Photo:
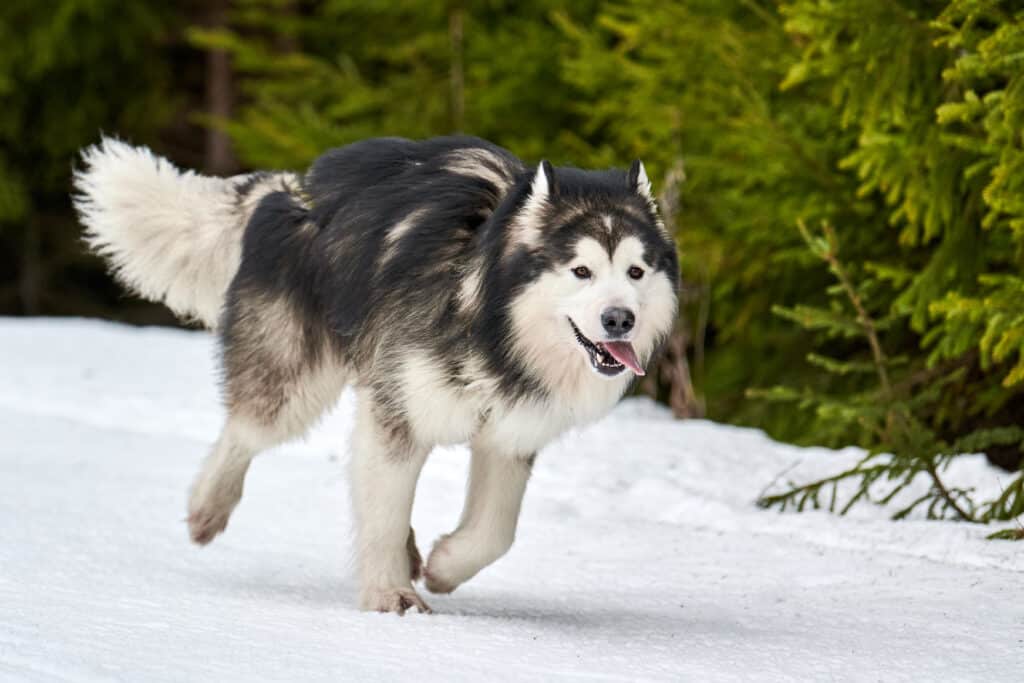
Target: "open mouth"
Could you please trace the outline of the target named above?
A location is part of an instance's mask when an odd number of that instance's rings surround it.
[[[602,375],[610,377],[618,375],[628,367],[638,376],[643,376],[645,373],[630,342],[624,341],[615,341],[593,342],[584,335],[572,320],[568,318],[578,343],[587,353],[593,369]]]

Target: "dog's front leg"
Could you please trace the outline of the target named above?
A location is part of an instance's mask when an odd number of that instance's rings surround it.
[[[513,544],[522,501],[535,456],[521,456],[509,455],[486,443],[482,438],[473,441],[469,483],[463,511],[458,528],[437,541],[429,557],[424,573],[427,589],[436,593],[448,593],[505,554]]]
[[[351,485],[356,524],[360,586],[360,607],[365,610],[403,613],[414,606],[421,612],[430,612],[429,608],[412,587],[412,570],[408,545],[411,535],[410,521],[417,480],[430,448],[413,443],[411,433],[400,425],[381,425],[370,391],[359,390],[351,469]]]

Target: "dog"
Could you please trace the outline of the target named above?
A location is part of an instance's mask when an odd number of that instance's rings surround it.
[[[587,171],[543,162],[529,168],[510,152],[480,138],[456,136],[422,140],[376,138],[329,150],[304,174],[268,171],[221,179],[183,171],[146,149],[108,138],[85,150],[74,176],[74,200],[88,244],[128,289],[218,333],[227,419],[190,492],[187,523],[194,543],[207,544],[223,531],[242,494],[244,477],[255,454],[306,432],[351,384],[357,404],[350,473],[356,530],[360,608],[386,612],[431,611],[412,584],[422,579],[430,592],[449,593],[507,552],[514,540],[521,503],[537,452],[563,432],[606,415],[666,339],[677,315],[678,265],[676,245],[660,219],[644,165],[636,160],[628,170]],[[464,510],[457,528],[437,541],[424,565],[409,521],[418,475],[433,445],[469,443],[472,457]]]

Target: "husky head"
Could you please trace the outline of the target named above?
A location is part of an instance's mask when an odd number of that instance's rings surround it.
[[[628,171],[583,171],[571,168],[554,168],[545,161],[539,165],[522,200],[509,220],[504,255],[507,267],[518,274],[517,293],[511,303],[512,326],[519,355],[530,370],[550,385],[561,383],[579,386],[580,375],[621,380],[644,374],[644,367],[671,330],[677,311],[678,264],[675,244],[659,219],[644,166],[637,160]]]

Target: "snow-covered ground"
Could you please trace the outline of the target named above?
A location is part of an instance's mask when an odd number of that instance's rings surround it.
[[[858,454],[781,446],[758,432],[699,421],[677,422],[648,401],[627,400],[608,419],[559,441],[541,454],[526,501],[518,540],[510,554],[450,596],[427,596],[437,614],[383,615],[355,611],[350,566],[350,518],[344,474],[351,409],[350,395],[310,438],[257,458],[227,534],[205,549],[188,544],[183,512],[186,488],[220,423],[211,338],[207,334],[69,320],[0,320],[0,679],[17,681],[96,680],[154,681],[567,680],[925,680],[1020,681],[1024,667],[1024,545],[982,540],[991,529],[928,521],[890,522],[882,510],[862,508],[853,517],[766,512],[752,505],[759,492],[782,471],[792,480],[832,471]],[[466,462],[463,449],[445,449],[430,458],[420,485],[413,522],[423,549],[457,521]],[[992,491],[1006,478],[977,458],[964,458],[949,477]]]

